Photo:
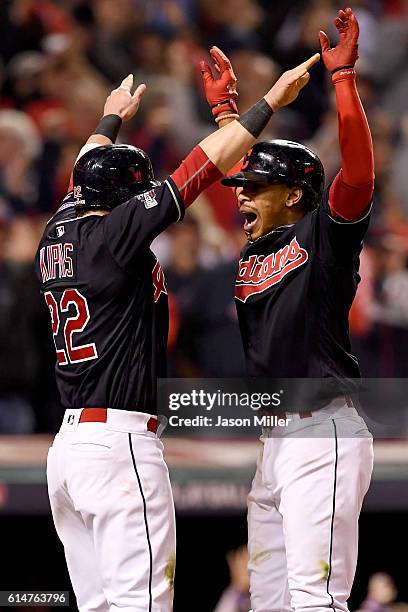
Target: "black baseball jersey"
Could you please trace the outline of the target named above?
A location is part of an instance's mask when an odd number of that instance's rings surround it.
[[[318,209],[308,213],[296,224],[279,228],[244,248],[239,263],[235,295],[240,327],[244,345],[248,375],[257,377],[292,378],[357,378],[360,374],[357,360],[351,352],[348,322],[348,315],[360,278],[358,272],[362,240],[368,227],[370,211],[358,222],[341,222],[330,215],[327,190]]]
[[[57,357],[56,376],[63,406],[67,408],[106,407],[152,413],[156,413],[156,378],[165,375],[168,326],[167,290],[162,268],[150,248],[151,241],[172,223],[182,218],[184,209],[179,191],[172,179],[168,178],[164,183],[150,191],[135,197],[105,215],[76,216],[72,197],[67,197],[55,216],[47,224],[36,257],[36,267],[46,303],[49,309]]]

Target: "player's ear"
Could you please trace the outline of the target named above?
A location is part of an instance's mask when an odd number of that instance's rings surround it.
[[[303,194],[302,188],[298,187],[291,187],[293,188],[289,188],[286,201],[286,206],[290,207],[294,206],[299,203]]]

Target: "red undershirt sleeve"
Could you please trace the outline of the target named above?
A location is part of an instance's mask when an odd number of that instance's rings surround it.
[[[333,81],[335,88],[339,127],[339,137],[342,165],[341,169],[335,178],[330,189],[329,198],[329,205],[333,216],[346,221],[356,221],[363,216],[371,200],[374,187],[374,163],[372,139],[366,116],[356,87],[354,70],[343,70],[333,76]]]
[[[219,169],[215,166],[200,147],[196,146],[171,176],[179,191],[183,201],[185,208],[191,205],[201,192],[202,192],[210,185],[223,176]]]
[[[179,191],[183,201],[185,208],[191,205],[201,192],[205,190],[210,185],[224,176],[199,146],[196,146],[171,176]],[[68,191],[73,190],[73,175],[71,174]]]

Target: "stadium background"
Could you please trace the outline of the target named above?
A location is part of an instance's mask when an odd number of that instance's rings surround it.
[[[201,138],[215,128],[204,99],[196,63],[214,43],[230,56],[238,78],[239,108],[242,113],[261,97],[280,73],[318,50],[317,31],[322,28],[334,38],[332,20],[338,3],[334,0],[287,1],[273,0],[2,0],[0,8],[0,501],[3,568],[0,589],[69,588],[62,552],[47,512],[42,464],[49,435],[57,430],[62,414],[53,378],[53,351],[46,311],[40,298],[32,261],[43,226],[65,194],[75,156],[98,122],[107,92],[131,71],[137,82],[147,82],[148,89],[137,117],[121,132],[121,139],[147,150],[159,179],[166,176]],[[376,187],[373,218],[361,262],[362,281],[351,316],[352,341],[366,377],[408,378],[408,0],[359,0],[351,3],[359,18],[361,31],[357,80],[373,134],[376,162]],[[166,272],[171,302],[169,353],[170,375],[180,377],[235,377],[243,374],[243,360],[232,297],[236,259],[245,238],[231,191],[216,184],[202,195],[183,222],[156,240],[154,248]],[[224,553],[245,541],[244,495],[253,469],[255,442],[244,452],[235,446],[236,463],[229,461],[230,444],[217,442],[218,461],[214,461],[214,450],[194,443],[181,459],[177,441],[171,440],[169,461],[178,491],[178,562],[175,611],[211,611],[229,579]],[[407,548],[408,478],[407,431],[401,428],[398,441],[380,443],[374,493],[361,519],[361,552],[352,605],[355,609],[364,597],[368,575],[383,569],[395,577],[401,600],[408,600],[406,552]],[[321,63],[296,103],[275,115],[266,135],[299,140],[312,147],[322,158],[329,182],[339,167],[336,111],[327,75]]]

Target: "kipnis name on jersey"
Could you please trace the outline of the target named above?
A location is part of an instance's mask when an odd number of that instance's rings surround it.
[[[43,283],[56,279],[72,278],[74,275],[74,268],[72,255],[74,248],[72,243],[58,243],[50,245],[40,248],[40,266]]]
[[[303,248],[299,244],[295,236],[289,244],[276,251],[266,255],[252,255],[247,259],[240,259],[236,283],[235,298],[244,302],[252,295],[261,293],[278,283],[290,272],[306,263],[308,259],[308,252]]]

